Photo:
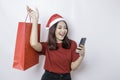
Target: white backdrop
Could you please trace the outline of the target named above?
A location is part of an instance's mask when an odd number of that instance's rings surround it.
[[[69,32],[69,37],[73,39],[74,39],[78,44],[81,37],[87,37],[86,46],[86,55],[82,63],[79,68],[75,71],[72,72],[72,80],[120,80],[120,37],[117,35],[120,34],[120,0],[0,0],[0,80],[40,80],[41,77],[44,71],[43,67],[44,61],[44,56],[40,56],[40,63],[25,71],[22,71],[15,69],[12,68],[14,53],[15,44],[17,31],[17,26],[19,21],[24,21],[26,16],[26,5],[28,5],[32,8],[38,8],[40,16],[39,23],[41,23],[41,41],[45,41],[47,38],[47,31],[45,30],[45,26],[49,16],[53,13],[58,13],[62,15],[66,19],[69,26],[70,31]]]

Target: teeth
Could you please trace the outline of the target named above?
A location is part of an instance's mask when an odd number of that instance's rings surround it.
[[[62,36],[64,36],[64,34],[59,34]]]

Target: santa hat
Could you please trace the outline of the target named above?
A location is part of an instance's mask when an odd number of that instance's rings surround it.
[[[56,23],[62,20],[64,21],[63,17],[61,15],[57,14],[53,14],[49,19],[46,26],[46,29],[48,29],[54,25]]]

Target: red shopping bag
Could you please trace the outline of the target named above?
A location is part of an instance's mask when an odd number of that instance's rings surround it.
[[[25,70],[39,63],[39,56],[38,52],[33,49],[30,45],[30,32],[31,34],[32,23],[28,22],[30,23],[26,22],[19,22],[18,27],[17,35],[16,39],[16,43],[15,48],[14,57],[13,68],[15,68],[21,70]],[[40,24],[38,24],[38,41],[40,41]]]

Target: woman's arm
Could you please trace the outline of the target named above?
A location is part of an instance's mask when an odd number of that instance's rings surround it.
[[[85,47],[82,45],[76,49],[76,51],[79,55],[80,53],[80,57],[75,61],[71,63],[71,69],[73,70],[77,69],[80,65],[84,57],[85,53]]]
[[[40,42],[38,42],[38,22],[39,14],[37,8],[36,11],[34,11],[28,7],[27,6],[27,10],[32,22],[32,28],[30,36],[30,44],[36,51],[40,52],[42,50],[42,46]]]

